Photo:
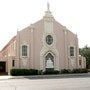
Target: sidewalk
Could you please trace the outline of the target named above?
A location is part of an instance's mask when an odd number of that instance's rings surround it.
[[[0,76],[0,80],[4,80],[15,79],[22,79],[26,78],[31,79],[44,79],[57,78],[73,78],[78,77],[76,78],[81,77],[90,77],[90,73],[81,73],[79,74],[65,74],[51,75],[39,75],[25,76],[7,76],[9,75],[5,76]]]
[[[10,79],[14,76],[4,75],[6,76],[0,76],[0,80],[5,80]]]

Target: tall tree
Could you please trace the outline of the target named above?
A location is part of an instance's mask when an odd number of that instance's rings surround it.
[[[86,59],[86,64],[87,68],[90,68],[90,47],[86,46],[84,48],[80,48],[79,51],[80,55],[84,56]]]

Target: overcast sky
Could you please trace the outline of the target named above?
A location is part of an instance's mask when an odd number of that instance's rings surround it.
[[[75,33],[77,33],[79,40],[79,47],[84,47],[86,45],[90,46],[90,0],[0,0],[0,50],[4,47],[11,38],[16,35],[18,29],[20,32],[20,30],[29,25],[43,18],[44,14],[44,13],[47,9],[47,2],[51,3],[50,4],[50,9],[55,19],[63,25],[65,26],[71,31]]]

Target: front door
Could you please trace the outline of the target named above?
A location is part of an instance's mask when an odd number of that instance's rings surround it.
[[[45,65],[46,71],[50,71],[54,70],[54,56],[50,53],[48,53],[45,58]]]
[[[0,62],[0,73],[5,72],[6,72],[6,62]]]

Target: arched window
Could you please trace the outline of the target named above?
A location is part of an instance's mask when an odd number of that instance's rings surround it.
[[[28,52],[27,48],[28,49],[27,46],[28,45],[22,45],[22,56],[27,56],[27,50]]]
[[[81,59],[80,61],[79,59],[79,65],[83,64],[82,63]]]
[[[50,53],[49,52],[45,58],[47,60],[50,58],[53,62],[54,58],[53,55]]]
[[[74,56],[74,47],[71,46],[70,49],[70,56]]]

